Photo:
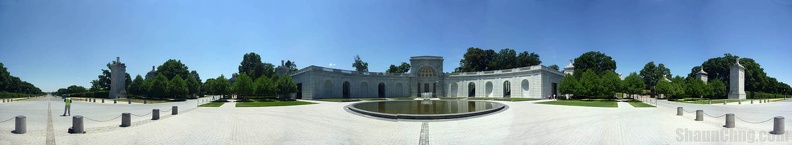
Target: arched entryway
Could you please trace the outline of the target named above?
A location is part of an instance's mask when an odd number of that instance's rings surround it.
[[[343,88],[342,95],[343,98],[350,98],[350,83],[347,81],[346,80],[343,84]]]
[[[324,95],[329,95],[327,96],[320,96],[323,97],[336,97],[338,96],[334,96],[332,92],[333,90],[333,86],[332,81],[328,80],[327,79],[324,83],[323,91]]]
[[[449,89],[450,89],[449,91],[449,95],[452,97],[457,97],[458,89],[459,89],[457,83],[451,83]]]
[[[525,79],[524,80],[523,79],[521,83],[522,93],[522,97],[527,97],[530,95],[528,94],[530,89],[529,88],[529,81]]]
[[[509,98],[511,94],[511,89],[510,82],[508,81],[504,81],[503,88],[503,97],[505,98]]]
[[[468,85],[468,97],[475,97],[475,84],[472,82],[471,81]]]
[[[383,83],[379,83],[378,86],[378,97],[381,98],[385,98],[386,94],[385,96],[386,89],[385,91],[385,84]]]
[[[494,87],[492,82],[487,82],[485,85],[485,96],[488,97],[493,97]]]
[[[368,87],[368,83],[366,82],[362,82],[360,86],[360,90],[359,88],[360,92],[359,91],[360,95],[359,97],[369,97],[368,90],[369,90]]]

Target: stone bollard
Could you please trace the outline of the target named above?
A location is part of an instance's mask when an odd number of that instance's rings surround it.
[[[94,99],[93,97],[92,102],[94,102],[95,104],[96,101],[95,97]]]
[[[741,100],[738,100],[738,105],[741,105]]]
[[[730,113],[728,113],[727,115],[726,113],[725,124],[723,127],[728,128],[734,128],[735,126],[735,122],[734,118],[735,118],[734,114]]]
[[[145,98],[144,100],[144,104],[147,104],[147,100]]]
[[[751,102],[752,105],[754,101],[753,100],[749,101]]]
[[[26,117],[23,115],[19,115],[15,117],[15,131],[14,129],[13,133],[18,134],[25,134],[27,130],[26,129]]]
[[[131,104],[131,99],[128,98],[128,104]]]
[[[723,105],[726,105],[727,101],[725,99],[723,102]]]
[[[782,116],[776,116],[774,119],[774,124],[773,131],[769,133],[772,133],[770,134],[780,135],[785,133],[784,128],[784,117]]]
[[[703,121],[703,110],[696,110],[696,116],[695,121]]]
[[[708,102],[709,106],[710,105],[712,104],[712,100],[710,99]]]
[[[172,106],[172,115],[177,115],[178,113],[178,106]]]
[[[85,133],[84,131],[83,116],[79,115],[75,115],[77,116],[73,116],[72,128],[70,128],[70,130],[71,132],[68,133],[74,133],[72,134],[76,133],[80,134]]]
[[[105,103],[105,99],[102,99],[102,103]]]
[[[122,113],[122,122],[120,126],[121,127],[126,127],[131,126],[131,114],[129,113]]]
[[[114,100],[114,104],[117,104],[117,100],[115,98]]]
[[[158,109],[153,109],[152,115],[152,119],[150,120],[158,120],[160,117],[160,110]]]
[[[677,107],[677,116],[683,116],[683,107]]]

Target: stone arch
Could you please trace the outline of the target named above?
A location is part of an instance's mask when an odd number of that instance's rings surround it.
[[[503,97],[505,98],[509,98],[511,95],[511,85],[509,81],[507,79],[505,82],[504,80],[503,87]]]
[[[350,83],[347,81],[343,81],[345,82],[341,85],[343,86],[342,89],[342,97],[345,98],[350,98]]]
[[[384,83],[380,82],[378,85],[378,98],[385,98],[386,96],[386,87]]]
[[[493,83],[490,81],[489,81],[485,83],[485,96],[487,97],[491,97],[493,96],[494,88]]]
[[[471,82],[468,85],[468,97],[475,97],[475,83]]]
[[[427,66],[424,66],[420,68],[418,72],[418,77],[435,77],[436,75],[435,69],[431,67]]]
[[[395,94],[398,97],[402,97],[404,96],[403,92],[404,93],[403,87],[401,83],[397,83],[396,85]]]
[[[452,97],[457,97],[458,89],[459,89],[457,83],[453,82],[451,84],[450,82],[449,92],[449,96]]]
[[[366,82],[361,82],[360,89],[359,87],[360,92],[359,90],[360,96],[358,97],[364,97],[364,98],[369,96],[369,91],[368,93],[369,88],[368,87],[368,83]]]
[[[328,80],[327,80],[324,82],[323,91],[322,97],[332,97],[334,96],[332,92],[333,92],[333,86],[332,81]]]
[[[523,79],[521,82],[522,94],[523,97],[528,97],[530,89],[529,90],[530,85],[529,81],[527,79]]]

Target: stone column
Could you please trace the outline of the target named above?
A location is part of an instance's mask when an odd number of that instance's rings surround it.
[[[745,86],[744,74],[745,69],[739,62],[739,58],[737,58],[735,63],[730,69],[730,85],[729,89],[730,91],[728,95],[728,99],[746,99],[746,95],[744,90]]]

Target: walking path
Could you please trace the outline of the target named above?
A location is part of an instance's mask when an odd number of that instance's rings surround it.
[[[634,109],[635,107],[626,102],[617,102],[618,108],[623,109]]]

